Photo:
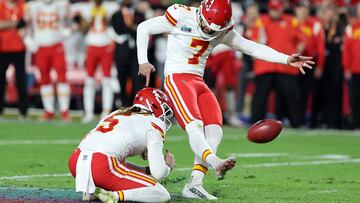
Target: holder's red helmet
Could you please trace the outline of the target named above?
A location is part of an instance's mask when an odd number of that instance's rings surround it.
[[[169,128],[171,124],[170,120],[173,116],[173,112],[171,103],[170,101],[164,92],[159,89],[147,87],[142,89],[138,91],[135,97],[133,102],[134,106],[141,107],[139,108],[145,109],[151,112],[153,116],[154,116],[160,119],[166,123],[167,127],[168,128]]]
[[[198,15],[198,22],[201,26],[202,22],[204,24],[214,32],[211,34],[205,32],[201,29],[203,35],[210,40],[222,34],[223,31],[225,31],[233,25],[234,23],[232,19],[232,8],[231,1],[229,0],[203,0],[199,8]]]

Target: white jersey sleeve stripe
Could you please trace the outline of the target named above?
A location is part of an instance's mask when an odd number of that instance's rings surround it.
[[[166,11],[165,14],[166,19],[174,26],[176,26],[177,22],[178,21],[174,19],[168,11]]]

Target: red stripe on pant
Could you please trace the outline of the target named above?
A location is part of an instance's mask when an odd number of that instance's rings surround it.
[[[170,99],[173,104],[174,108],[175,116],[181,127],[184,129],[186,125],[194,119],[202,120],[204,122],[204,126],[212,124],[222,125],[222,115],[220,107],[218,102],[215,96],[205,83],[202,77],[198,75],[185,73],[179,74],[172,74],[167,76],[165,84],[165,90]]]
[[[143,181],[143,180],[134,181],[127,178],[126,176],[120,177],[114,174],[111,169],[109,165],[109,156],[105,155],[101,153],[94,153],[92,161],[92,173],[94,182],[96,186],[110,191],[115,191],[132,189],[144,187],[149,187],[151,184],[145,185],[147,184],[139,183]],[[76,166],[77,160],[80,154],[80,149],[76,149],[72,154],[69,159],[68,163],[70,171],[73,177],[76,177]],[[136,171],[132,169],[122,164],[127,170]],[[141,175],[145,177],[150,177],[145,174]],[[138,174],[142,172],[137,171]]]

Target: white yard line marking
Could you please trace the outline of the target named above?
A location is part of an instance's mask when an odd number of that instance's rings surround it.
[[[79,144],[81,140],[79,139],[62,139],[60,140],[6,140],[0,141],[0,145],[37,145],[37,144],[41,145],[54,144],[59,145],[66,144]]]
[[[305,162],[290,162],[268,163],[252,164],[240,165],[240,167],[245,168],[261,168],[271,167],[292,166],[296,166],[317,165],[323,165],[334,164],[349,163],[347,164],[356,163],[360,163],[360,157],[359,159],[355,159],[335,160],[324,160]],[[67,177],[72,175],[69,173],[63,173],[61,174],[39,174],[33,175],[13,176],[6,176],[0,177],[0,181],[3,180],[21,180],[34,178],[49,177]],[[178,171],[191,171],[193,167],[185,167],[181,168],[176,168],[173,170]]]
[[[297,166],[316,165],[324,165],[331,164],[350,163],[360,163],[360,159],[346,159],[342,160],[321,160],[317,161],[301,162],[289,162],[271,163],[267,163],[253,164],[249,164],[243,165],[240,167],[247,168],[255,168],[270,167],[289,166]]]
[[[71,176],[71,174],[69,173],[64,173],[62,174],[41,174],[31,175],[15,176],[6,176],[0,177],[0,180],[14,180],[29,179],[33,178],[48,177],[64,177]]]
[[[19,190],[34,191],[40,190],[45,191],[70,191],[68,190],[73,191],[73,189],[67,189],[59,188],[57,189],[53,188],[49,188],[43,189],[45,188],[30,187],[32,188],[26,187],[0,187],[0,190],[5,190],[12,189],[12,190],[14,189]]]
[[[81,138],[77,139],[69,139],[49,140],[4,140],[0,141],[0,145],[45,145],[50,144],[61,145],[74,144],[78,144],[81,142]],[[175,141],[173,142],[179,141],[183,141],[188,139],[186,135],[182,136],[176,136],[172,137],[170,136],[166,138],[166,141]],[[224,139],[227,140],[240,140],[240,138],[236,137],[228,137]]]
[[[340,154],[325,154],[323,155],[317,156],[316,158],[323,159],[327,159],[340,160],[344,160],[352,158],[348,155]]]
[[[360,158],[358,159],[353,159],[333,160],[321,160],[305,162],[277,162],[269,163],[249,164],[241,165],[238,167],[245,168],[269,168],[273,167],[290,166],[297,166],[316,165],[320,165],[339,164],[343,163],[347,164],[356,163],[360,163]],[[173,170],[180,171],[189,171],[193,169],[189,167],[184,167],[186,168],[176,168]]]
[[[319,129],[311,130],[303,129],[305,130],[289,129],[285,129],[283,133],[288,135],[302,137],[306,136],[307,137],[326,136],[336,136],[355,137],[360,137],[360,131],[358,130],[337,130]]]
[[[233,156],[243,158],[262,158],[271,157],[269,158],[276,157],[282,157],[287,156],[290,154],[288,153],[231,153],[233,154],[229,154],[229,156]]]
[[[310,192],[317,193],[321,193],[319,194],[328,193],[334,193],[339,191],[335,189],[331,189],[333,190],[328,190],[316,191],[312,191]]]

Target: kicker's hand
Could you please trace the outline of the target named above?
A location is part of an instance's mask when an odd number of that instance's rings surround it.
[[[292,55],[288,57],[287,62],[290,66],[298,68],[302,74],[305,74],[305,72],[304,68],[312,69],[312,66],[310,66],[316,64],[314,63],[316,62],[312,61],[313,57],[302,56],[299,54],[292,54]]]
[[[176,163],[175,164],[175,159],[173,155],[174,154],[171,154],[167,149],[166,152],[164,156],[165,161],[166,165],[167,165],[172,169],[175,167]]]
[[[150,77],[151,73],[155,71],[156,70],[154,66],[152,64],[148,63],[143,63],[145,64],[140,64],[139,66],[139,70],[138,75],[141,75],[146,77],[146,86],[148,86],[150,81]]]

